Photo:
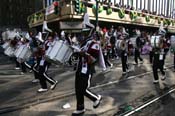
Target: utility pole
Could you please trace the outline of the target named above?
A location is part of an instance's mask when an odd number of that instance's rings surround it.
[[[98,25],[98,8],[99,6],[98,5],[99,1],[97,0],[96,1],[96,19],[95,30],[97,29]]]
[[[43,8],[44,10],[46,5],[45,0],[43,0]]]

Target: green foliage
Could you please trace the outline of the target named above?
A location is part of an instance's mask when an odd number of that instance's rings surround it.
[[[146,16],[145,18],[146,22],[150,22],[150,16]]]
[[[120,9],[118,13],[118,14],[121,19],[125,17],[125,10],[124,9]]]

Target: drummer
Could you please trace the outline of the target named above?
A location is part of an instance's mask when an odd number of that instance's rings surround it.
[[[91,92],[90,89],[89,89],[94,67],[94,65],[96,62],[99,56],[99,43],[95,41],[97,40],[92,40],[92,37],[88,37],[89,33],[86,33],[85,36],[84,42],[82,42],[81,46],[81,50],[82,51],[78,52],[80,61],[79,59],[78,67],[76,73],[75,84],[75,88],[77,103],[76,109],[73,113],[73,115],[77,115],[81,114],[85,112],[84,101],[84,96],[88,97],[92,102],[93,100],[93,107],[96,108],[98,107],[102,98],[101,95],[96,95],[96,94]]]
[[[128,63],[127,59],[128,61],[128,55],[126,47],[126,36],[124,36],[124,34],[121,35],[117,38],[120,40],[124,40],[125,46],[124,48],[124,45],[121,49],[121,57],[122,67],[123,73],[121,74],[127,74],[125,73],[129,72]]]
[[[29,69],[33,71],[34,75],[34,80],[33,78],[32,83],[36,83],[39,82],[38,70],[37,70],[39,66],[40,59],[41,59],[38,54],[38,43],[36,37],[33,36],[35,35],[31,32],[29,32],[29,46],[32,52],[32,56],[31,56],[30,60],[25,62],[25,66]]]
[[[162,72],[161,80],[165,80],[166,79],[166,75],[163,69],[164,65],[164,59],[165,61],[164,56],[165,54],[163,46],[159,46],[159,48],[154,48],[153,51],[153,71],[154,79],[153,83],[155,84],[159,82],[158,69],[160,69],[161,74]],[[166,32],[164,32],[160,30],[159,31],[159,35],[163,37],[164,37],[164,36]]]
[[[134,64],[138,65],[138,58],[141,62],[142,64],[143,62],[143,60],[140,55],[141,47],[142,44],[140,36],[141,36],[140,30],[137,30],[136,28],[135,32],[137,36],[136,41],[136,45],[134,55],[135,59],[135,63]]]
[[[50,89],[53,90],[54,90],[58,82],[59,81],[54,80],[52,77],[48,76],[47,72],[49,67],[51,64],[47,61],[45,59],[45,51],[50,47],[48,46],[52,44],[48,44],[50,42],[54,41],[53,40],[53,38],[54,37],[50,36],[48,38],[48,43],[43,46],[40,46],[38,53],[38,54],[40,58],[39,67],[38,74],[40,82],[41,87],[42,88],[38,89],[38,92],[46,92],[48,90],[46,81],[47,81],[51,84]]]

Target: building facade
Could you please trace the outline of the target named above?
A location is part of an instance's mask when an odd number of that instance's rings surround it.
[[[0,27],[1,29],[6,28],[28,28],[28,26],[27,17],[33,13],[42,9],[43,7],[43,0],[1,0],[0,9]]]

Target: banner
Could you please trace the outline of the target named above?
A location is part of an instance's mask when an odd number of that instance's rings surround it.
[[[53,4],[49,6],[46,8],[46,16],[54,13],[54,5]]]

